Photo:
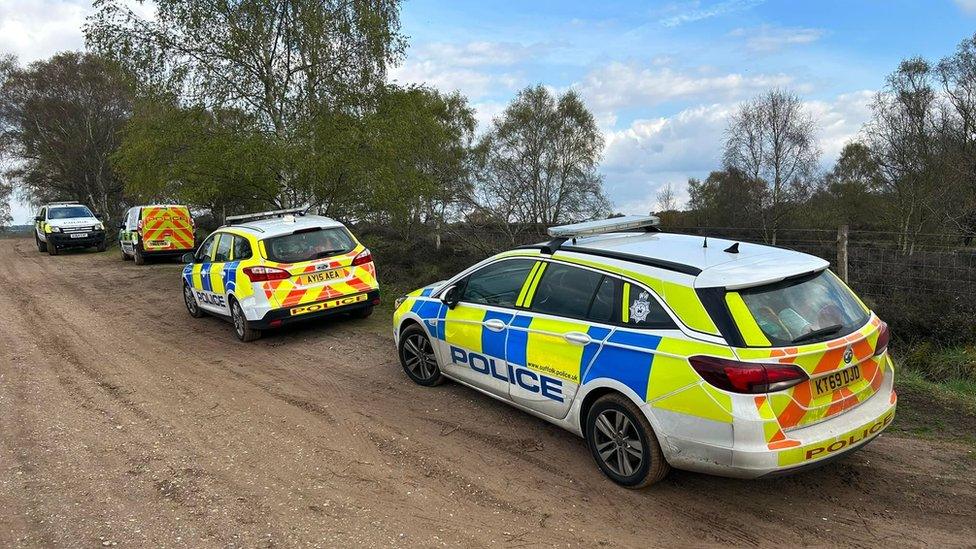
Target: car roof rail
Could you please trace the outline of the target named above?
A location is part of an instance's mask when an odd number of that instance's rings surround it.
[[[225,217],[225,222],[236,222],[253,221],[281,217],[288,215],[294,215],[305,216],[310,207],[304,207],[276,210],[229,216]]]

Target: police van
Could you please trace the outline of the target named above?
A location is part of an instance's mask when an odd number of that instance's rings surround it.
[[[670,467],[735,477],[752,478],[795,471],[820,464],[866,444],[892,423],[896,402],[887,326],[828,268],[828,261],[803,253],[749,243],[658,232],[655,217],[629,217],[550,228],[551,241],[498,254],[448,279],[399,298],[394,318],[394,336],[405,375],[420,385],[433,386],[448,377],[584,437],[594,460],[605,475],[623,486],[639,488],[663,479]]]
[[[368,317],[379,302],[379,287],[372,255],[343,224],[326,217],[306,214],[303,208],[227,217],[229,224],[221,227],[207,237],[195,252],[185,254],[182,278],[184,303],[191,316],[200,317],[208,313],[231,321],[236,335],[241,341],[250,341],[260,337],[261,331],[291,323],[344,313],[359,318]]]
[[[84,248],[95,247],[99,253],[106,250],[105,229],[101,214],[95,214],[86,206],[74,201],[63,201],[44,204],[35,216],[34,234],[36,247],[39,252],[47,252],[51,255],[58,255],[60,250],[68,248]]]
[[[151,205],[135,206],[129,209],[119,225],[119,242],[122,260],[132,259],[138,265],[144,265],[147,258],[181,257],[185,252],[194,250],[194,223],[188,208],[184,205],[157,204]]]

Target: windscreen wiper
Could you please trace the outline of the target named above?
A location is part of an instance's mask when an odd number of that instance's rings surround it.
[[[346,251],[343,249],[336,250],[329,250],[317,253],[315,256],[316,259],[333,256]]]
[[[799,336],[792,340],[791,343],[798,343],[815,339],[822,336],[831,335],[841,330],[845,326],[842,324],[836,324],[815,330]]]

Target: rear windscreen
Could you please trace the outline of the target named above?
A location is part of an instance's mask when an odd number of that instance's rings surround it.
[[[347,253],[353,250],[356,244],[346,229],[341,227],[319,229],[271,238],[264,241],[268,259],[272,261],[284,263],[294,263],[313,260]]]
[[[869,313],[845,285],[834,275],[827,270],[815,275],[762,287],[739,291],[741,298],[760,329],[774,346],[815,343],[834,339],[848,334],[863,326],[868,321]]]

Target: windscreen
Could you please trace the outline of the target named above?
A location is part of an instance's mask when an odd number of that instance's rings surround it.
[[[869,314],[847,287],[834,275],[827,270],[813,276],[757,288],[740,291],[740,295],[759,327],[774,346],[805,344],[825,341],[846,335],[861,327],[867,322]]]
[[[80,205],[76,206],[70,206],[51,208],[48,211],[48,219],[64,219],[84,217],[94,217],[92,213],[87,206]]]
[[[354,249],[355,243],[346,229],[341,227],[333,227],[300,232],[268,239],[264,241],[269,260],[284,263],[294,263],[308,261],[348,253]]]

